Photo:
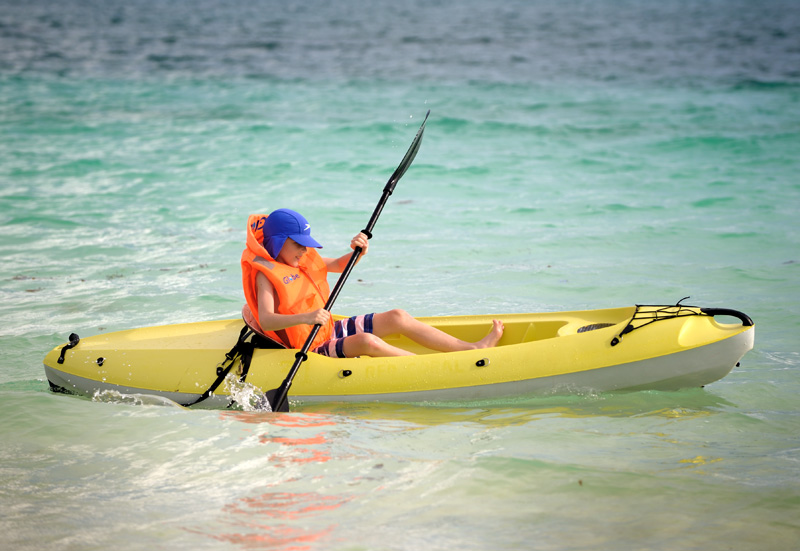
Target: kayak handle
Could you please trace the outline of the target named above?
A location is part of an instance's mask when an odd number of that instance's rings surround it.
[[[66,351],[76,347],[80,340],[80,337],[76,333],[72,333],[69,337],[69,344],[62,347],[60,355],[57,361],[58,364],[64,364]]]
[[[742,325],[746,327],[753,326],[754,323],[750,317],[739,311],[731,309],[719,308],[700,308],[701,312],[710,316],[729,316],[738,318],[742,323]]]

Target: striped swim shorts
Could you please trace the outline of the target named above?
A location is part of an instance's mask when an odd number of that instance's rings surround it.
[[[373,322],[374,312],[370,314],[355,316],[345,319],[338,320],[334,323],[333,332],[333,337],[329,340],[316,347],[312,352],[334,358],[346,358],[343,349],[344,339],[349,336],[361,333],[373,333]]]

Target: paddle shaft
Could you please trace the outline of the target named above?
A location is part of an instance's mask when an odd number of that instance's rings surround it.
[[[398,167],[389,179],[384,189],[380,199],[366,227],[362,232],[370,239],[375,225],[384,207],[394,190],[397,183],[405,173],[415,157],[419,149],[426,122],[431,111],[428,111],[409,149]],[[307,357],[309,350],[321,327],[321,324],[315,324],[301,349],[296,353],[294,362],[282,384],[277,389],[267,392],[266,396],[272,411],[288,411],[288,393],[294,379],[302,363]],[[361,247],[356,247],[331,292],[324,309],[330,312],[333,305],[362,252]]]

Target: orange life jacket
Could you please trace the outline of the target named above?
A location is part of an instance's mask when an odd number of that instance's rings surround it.
[[[246,245],[241,258],[243,288],[246,302],[258,321],[258,306],[256,277],[258,273],[263,273],[272,285],[277,297],[276,312],[282,314],[297,314],[324,308],[331,290],[327,281],[327,266],[315,248],[310,248],[300,261],[298,269],[273,260],[263,245],[263,225],[267,215],[253,214],[248,218]],[[277,331],[261,331],[266,335],[284,344],[289,348],[301,349],[314,326],[302,324]],[[313,350],[318,346],[332,337],[333,320],[321,327],[309,350]]]

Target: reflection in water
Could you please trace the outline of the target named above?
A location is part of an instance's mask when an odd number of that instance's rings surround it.
[[[254,424],[269,424],[275,426],[301,428],[310,427],[331,426],[337,423],[330,415],[317,413],[289,413],[255,412],[223,411],[219,413],[222,419]]]
[[[269,549],[285,551],[301,551],[311,549],[313,544],[329,536],[338,526],[334,523],[328,525],[322,517],[351,500],[352,496],[329,495],[311,491],[288,491],[294,482],[303,482],[304,476],[298,480],[293,473],[288,480],[267,484],[269,490],[254,496],[241,497],[222,507],[220,523],[202,530],[189,530],[216,540],[236,544],[245,549]],[[302,434],[305,430],[336,426],[333,416],[314,413],[292,413],[286,414],[226,411],[219,413],[222,419],[284,430],[282,435],[266,433],[259,435],[257,442],[267,445],[264,450],[273,466],[282,468],[303,464],[306,470],[310,464],[320,464],[331,460],[328,438],[324,432],[308,435]],[[287,433],[284,429],[296,429]],[[279,485],[283,491],[276,490]]]
[[[245,549],[273,549],[285,551],[298,551],[311,549],[309,545],[327,536],[336,529],[336,525],[331,525],[324,528],[310,529],[305,526],[319,526],[320,522],[313,520],[315,516],[338,508],[349,499],[309,492],[294,493],[286,492],[267,492],[258,496],[242,498],[224,507],[225,526],[238,528],[238,532],[208,534],[211,538],[241,545]]]

